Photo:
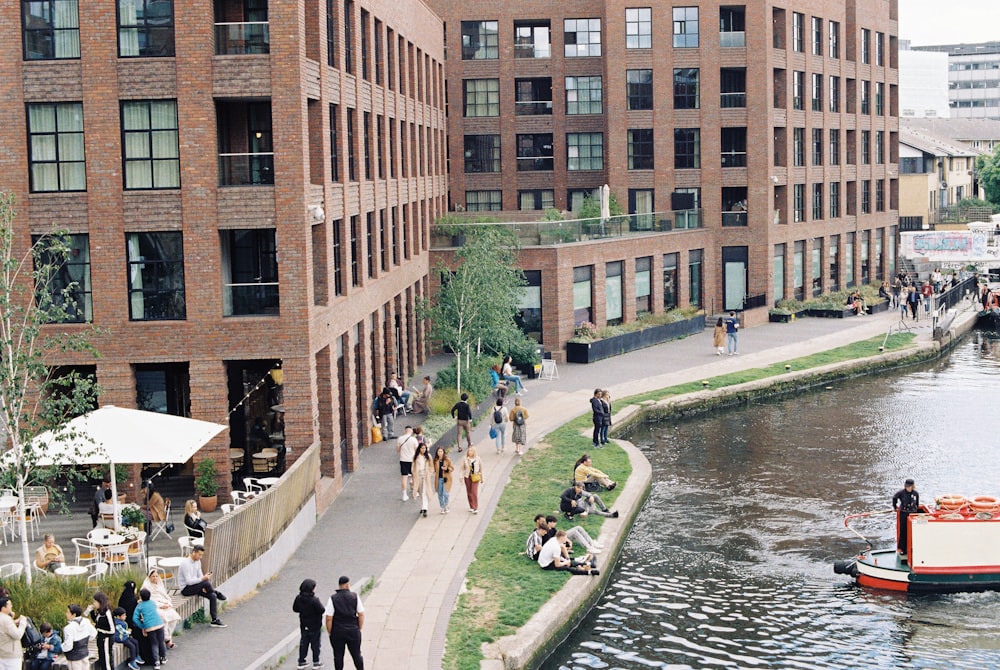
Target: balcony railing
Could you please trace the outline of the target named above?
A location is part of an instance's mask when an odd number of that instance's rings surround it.
[[[523,102],[519,101],[515,103],[516,115],[552,115],[552,101],[529,101]]]
[[[450,248],[464,244],[463,227],[479,225],[497,225],[505,227],[517,236],[522,246],[546,246],[594,240],[623,238],[631,236],[664,233],[687,228],[700,228],[700,210],[683,210],[685,211],[643,213],[617,216],[602,220],[598,218],[520,223],[516,222],[453,224],[433,227],[431,248]]]
[[[274,155],[271,151],[267,153],[231,153],[219,154],[219,186],[266,185],[274,185]]]
[[[553,171],[553,156],[539,156],[537,157],[517,157],[517,169],[519,172],[524,171]]]
[[[744,211],[727,211],[722,213],[722,227],[744,227],[748,225],[748,212]]]
[[[548,43],[521,43],[515,42],[515,58],[551,58],[551,45]]]
[[[721,153],[721,167],[725,168],[738,167],[746,167],[746,162],[747,156],[746,152],[732,151],[725,151]]]
[[[269,26],[268,22],[248,22],[244,23],[215,23],[215,55],[236,55],[269,54]]]
[[[279,285],[276,281],[272,283],[240,283],[224,284],[224,316],[242,316],[279,315]]]
[[[724,48],[729,47],[745,47],[745,31],[729,31],[731,32],[722,31],[720,34],[720,46]]]
[[[746,108],[746,91],[742,92],[738,92],[720,93],[720,106],[723,108]]]

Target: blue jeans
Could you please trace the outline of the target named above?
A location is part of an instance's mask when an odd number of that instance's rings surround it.
[[[506,425],[502,424],[495,424],[494,427],[497,434],[495,440],[495,445],[498,450],[505,448]]]
[[[514,375],[503,376],[503,379],[509,382],[513,382],[515,386],[515,392],[519,392],[523,391],[524,387],[522,382],[520,376]]]
[[[437,487],[437,494],[440,508],[444,509],[447,508],[449,504],[449,492],[445,488],[445,478],[438,478]]]
[[[736,353],[738,346],[738,332],[732,332],[727,334],[727,353]]]

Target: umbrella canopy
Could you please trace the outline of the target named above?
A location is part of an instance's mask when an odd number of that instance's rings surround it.
[[[608,220],[610,217],[610,186],[606,184],[600,188],[600,206],[601,210],[600,214],[602,222]]]

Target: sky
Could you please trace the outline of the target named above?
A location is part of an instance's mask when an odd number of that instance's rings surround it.
[[[1000,0],[899,0],[899,38],[910,40],[913,46],[981,42],[993,40],[1000,41]]]

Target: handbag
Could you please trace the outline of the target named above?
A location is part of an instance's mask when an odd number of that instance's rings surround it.
[[[165,530],[168,535],[174,532],[175,528],[175,524],[172,522],[168,521],[165,526]]]
[[[489,437],[492,439],[496,439],[497,435],[498,435],[496,427],[491,425],[490,429],[489,430]]]
[[[470,474],[470,481],[474,483],[478,483],[482,481],[482,476],[479,472],[474,472]]]

